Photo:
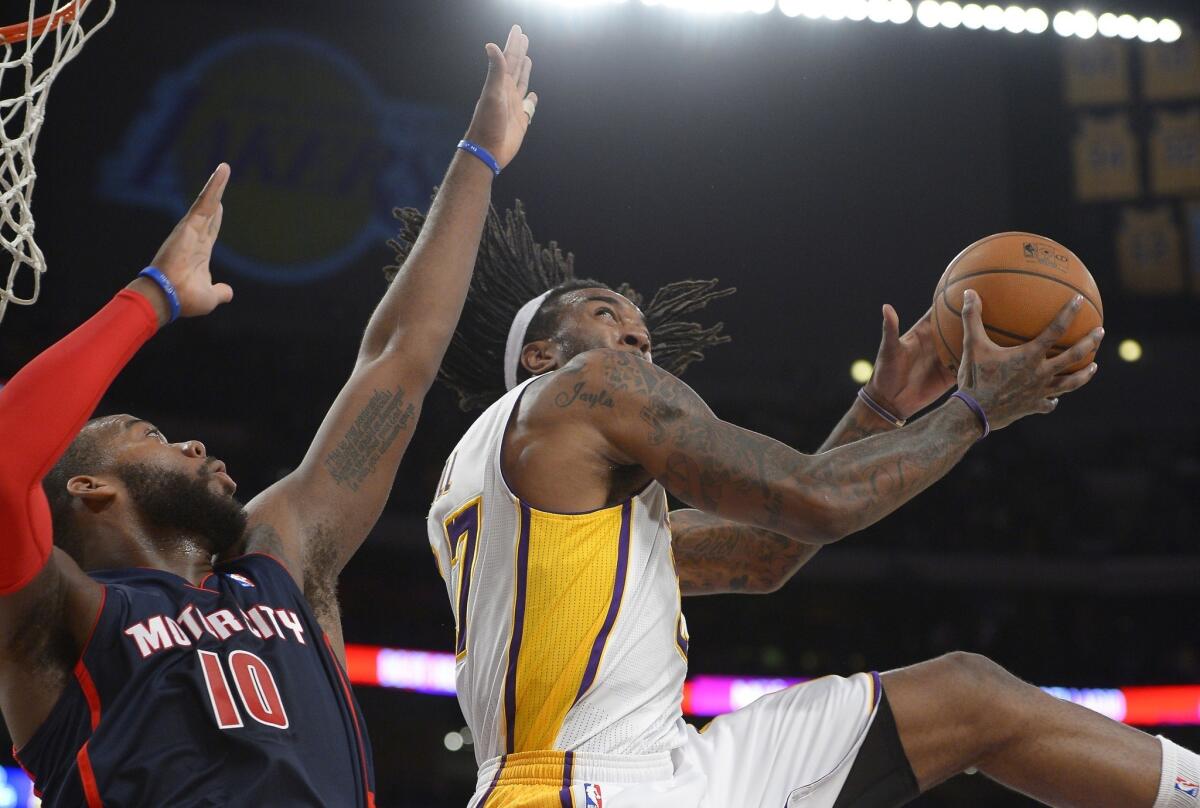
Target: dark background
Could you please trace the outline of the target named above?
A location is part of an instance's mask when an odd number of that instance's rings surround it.
[[[781,13],[711,17],[629,3],[574,11],[508,0],[421,2],[130,2],[55,83],[38,152],[37,232],[50,266],[37,307],[10,308],[0,331],[0,379],[96,309],[150,259],[191,195],[219,159],[234,164],[217,275],[234,284],[237,301],[213,316],[169,328],[135,358],[100,408],[153,418],[173,440],[198,437],[227,462],[247,498],[295,465],[352,364],[362,327],[381,293],[391,206],[425,203],[469,118],[485,69],[482,44],[520,21],[531,36],[539,116],[524,149],[496,186],[497,203],[525,200],[536,236],[576,253],[578,273],[650,291],[680,277],[719,277],[740,291],[712,308],[736,340],[715,350],[686,377],[723,417],[812,451],[855,395],[850,362],[875,356],[881,303],[895,304],[906,325],[924,311],[943,267],[963,246],[994,231],[1030,229],[1067,243],[1089,265],[1105,297],[1107,337],[1095,382],[1048,418],[1030,418],[979,444],[946,480],[881,524],[824,552],[784,590],[767,598],[726,596],[688,601],[692,672],[803,675],[889,669],[956,649],[978,650],[1038,684],[1096,687],[1198,682],[1200,436],[1195,354],[1200,345],[1200,293],[1150,299],[1123,294],[1115,265],[1116,207],[1074,202],[1069,148],[1076,121],[1063,102],[1060,37],[785,18]],[[432,392],[381,525],[342,578],[347,641],[449,651],[454,631],[444,589],[426,547],[423,516],[443,460],[469,420],[440,386]],[[380,805],[462,806],[475,783],[472,748],[448,753],[441,738],[463,724],[455,700],[360,688],[376,751]],[[1030,805],[977,777],[961,777],[920,799],[921,806]],[[1189,19],[1188,0],[1125,0],[1108,10]],[[1137,365],[1118,361],[1115,346],[1125,337],[1139,338],[1147,352]],[[1195,749],[1200,730],[1159,730]]]

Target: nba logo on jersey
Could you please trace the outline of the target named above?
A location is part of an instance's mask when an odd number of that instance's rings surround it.
[[[230,573],[227,577],[245,588],[256,588],[256,585],[249,579],[243,575],[236,573]]]
[[[585,808],[603,808],[603,801],[600,784],[584,784]]]
[[[1188,796],[1196,799],[1200,794],[1200,784],[1188,780],[1178,775],[1175,782],[1175,790],[1179,791]]]

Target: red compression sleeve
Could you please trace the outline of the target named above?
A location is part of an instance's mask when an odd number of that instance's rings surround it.
[[[136,292],[124,290],[89,320],[30,362],[0,392],[0,594],[10,594],[28,584],[45,566],[52,549],[52,530],[49,506],[41,486],[42,479],[74,439],[120,370],[157,330],[157,316],[149,301]]]

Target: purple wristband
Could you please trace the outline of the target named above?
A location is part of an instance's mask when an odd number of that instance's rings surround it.
[[[962,400],[978,417],[983,427],[983,434],[976,440],[981,440],[990,434],[990,425],[985,412],[982,407],[973,397],[961,390],[957,390],[952,397]]]
[[[874,401],[866,391],[864,386],[858,390],[858,398],[874,412],[883,419],[887,421],[897,428],[905,426],[907,419],[903,419],[893,414],[881,405]]]

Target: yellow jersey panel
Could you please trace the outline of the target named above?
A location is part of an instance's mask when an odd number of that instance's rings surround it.
[[[593,684],[600,659],[621,603],[628,565],[630,511],[633,506],[631,502],[589,514],[568,516],[538,511],[521,504],[521,534],[518,539],[517,611],[514,617],[521,629],[514,634],[510,655],[515,657],[515,698],[508,706],[523,706],[513,716],[514,750],[551,750],[569,710]]]

